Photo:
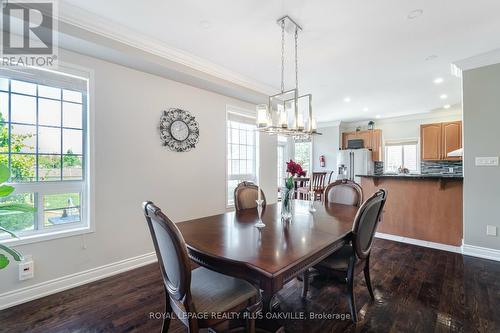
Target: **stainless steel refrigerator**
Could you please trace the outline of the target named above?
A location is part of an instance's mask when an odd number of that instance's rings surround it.
[[[372,159],[372,152],[367,149],[348,149],[346,150],[339,150],[337,158],[337,163],[339,172],[338,179],[348,179],[354,181],[359,184],[362,178],[355,176],[360,175],[373,173],[374,167]]]

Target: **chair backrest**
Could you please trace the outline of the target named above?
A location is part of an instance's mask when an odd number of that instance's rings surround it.
[[[312,176],[313,185],[313,189],[317,190],[318,189],[322,189],[324,188],[325,180],[327,173],[328,172],[313,172],[313,178]]]
[[[352,233],[353,233],[353,239],[352,243],[358,258],[363,259],[367,257],[370,253],[374,235],[380,219],[387,197],[387,193],[385,189],[380,189],[362,204],[358,211],[354,221]]]
[[[332,171],[329,172],[328,180],[326,184],[327,185],[331,183],[332,177],[334,173],[333,169]]]
[[[258,186],[250,182],[243,181],[237,186],[234,191],[234,202],[236,211],[244,209],[256,208],[257,206],[256,200],[258,199]],[[267,205],[266,204],[266,199],[264,194],[261,189],[261,198],[263,201],[263,206]]]
[[[156,206],[151,202],[143,202],[143,208],[147,223],[151,234],[163,277],[164,283],[171,299],[181,302],[189,291],[191,280],[191,274],[190,261],[185,242],[177,226],[162,213],[161,209]]]
[[[329,202],[332,203],[336,203],[350,205],[358,207],[361,205],[363,199],[362,192],[360,185],[352,181],[348,180],[338,180],[334,182],[327,185],[324,192],[324,199],[325,203]]]

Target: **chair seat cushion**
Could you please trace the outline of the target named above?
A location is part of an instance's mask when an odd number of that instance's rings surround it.
[[[228,276],[202,267],[198,267],[192,271],[191,284],[191,293],[194,304],[198,312],[222,312],[227,311],[239,305],[256,296],[258,292],[256,288],[246,281]]]
[[[337,251],[322,261],[316,266],[323,268],[327,268],[333,270],[343,271],[347,271],[349,263],[350,257],[354,254],[354,250],[351,244],[346,244],[341,248]]]

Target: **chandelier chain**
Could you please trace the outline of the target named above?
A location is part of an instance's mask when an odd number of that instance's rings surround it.
[[[281,35],[282,39],[281,48],[281,92],[284,92],[284,74],[285,68],[284,70],[285,64],[284,65],[285,60],[284,58],[285,38],[285,22],[283,19],[281,22]]]
[[[298,29],[296,26],[295,31],[295,80],[297,92],[298,92]]]

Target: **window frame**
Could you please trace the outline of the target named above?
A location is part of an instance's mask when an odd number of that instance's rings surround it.
[[[236,116],[249,119],[248,124],[255,124],[256,120],[256,116],[255,112],[250,111],[246,109],[235,106],[230,105],[226,105],[225,139],[225,172],[226,170],[225,179],[225,206],[227,210],[234,210],[234,202],[231,202],[231,199],[234,193],[229,193],[228,188],[229,181],[236,180],[240,180],[234,178],[230,176],[228,167],[230,138],[228,136],[228,127],[230,119],[230,114],[234,114]],[[241,176],[250,176],[249,180],[257,183],[259,175],[257,170],[259,163],[259,142],[258,133],[255,129],[254,134],[254,149],[253,160],[254,164],[253,168],[254,174],[238,174]]]
[[[50,72],[67,77],[75,77],[86,80],[86,91],[82,91],[82,151],[81,155],[82,161],[82,180],[62,180],[62,172],[60,180],[56,181],[12,182],[6,184],[16,187],[13,194],[34,193],[35,197],[36,210],[34,218],[34,230],[22,232],[15,232],[20,238],[11,238],[7,235],[0,234],[0,242],[13,246],[33,243],[95,232],[94,222],[95,218],[94,206],[94,182],[92,178],[94,166],[94,145],[93,126],[94,116],[92,111],[94,107],[94,70],[71,64],[60,62],[57,70],[49,70]],[[80,221],[45,227],[44,222],[45,212],[44,201],[45,195],[62,194],[80,193]],[[9,80],[23,81],[40,85],[51,86],[38,77],[30,81],[8,76]],[[42,156],[51,154],[39,153],[35,151],[32,155],[37,156],[37,154]],[[61,136],[63,136],[64,125],[61,118]],[[9,125],[13,123],[9,113]],[[36,95],[37,98],[51,99]],[[61,149],[62,160],[65,155]],[[35,173],[38,179],[38,167]],[[9,88],[9,105],[11,92]],[[61,98],[61,106],[65,101]]]
[[[300,166],[307,172],[306,176],[308,177],[312,175],[313,161],[313,145],[311,140],[307,140],[309,141],[294,141],[293,144],[293,160],[298,163],[299,163],[297,159],[297,152],[296,145],[299,144],[308,144],[309,148],[309,164],[307,168],[303,165]]]
[[[416,154],[415,158],[416,158],[416,170],[410,170],[410,173],[415,174],[420,173],[421,168],[420,147],[420,143],[418,139],[401,139],[399,140],[395,140],[387,141],[384,145],[384,161],[388,161],[388,148],[395,146],[401,146],[401,160],[404,165],[404,146],[415,146]],[[384,163],[384,172],[386,173],[397,172],[397,170],[392,170],[388,169],[388,163]]]

